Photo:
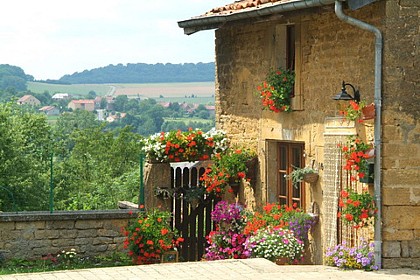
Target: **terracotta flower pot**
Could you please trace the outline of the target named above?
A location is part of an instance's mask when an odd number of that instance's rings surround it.
[[[276,259],[275,263],[278,265],[285,265],[289,264],[289,259],[286,257],[280,257]]]
[[[376,104],[372,103],[362,108],[363,120],[375,119],[375,105]]]

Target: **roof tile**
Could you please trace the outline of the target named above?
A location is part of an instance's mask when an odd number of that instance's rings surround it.
[[[279,2],[291,2],[296,0],[244,0],[240,1],[236,1],[233,3],[225,5],[221,7],[214,8],[210,11],[204,15],[224,14],[246,9],[251,8],[257,8],[261,6],[262,5],[267,5]]]

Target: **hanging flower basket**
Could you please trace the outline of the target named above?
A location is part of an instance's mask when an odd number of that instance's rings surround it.
[[[375,105],[376,104],[372,103],[368,105],[367,105],[362,108],[362,112],[363,118],[361,119],[365,120],[374,119],[375,117]]]
[[[303,181],[304,181],[308,183],[312,184],[316,183],[319,177],[318,173],[307,173],[303,175]]]

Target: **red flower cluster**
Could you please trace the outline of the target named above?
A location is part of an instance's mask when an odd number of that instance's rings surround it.
[[[355,181],[359,178],[364,178],[366,172],[368,168],[368,164],[367,159],[371,156],[366,152],[372,147],[364,143],[361,139],[356,137],[352,137],[347,144],[343,146],[339,145],[340,146],[347,164],[342,168],[350,172],[355,171],[357,176],[351,175],[350,178],[351,181]]]
[[[207,160],[210,158],[210,154],[206,153],[210,150],[209,149],[204,149],[204,152],[200,144],[204,144],[210,148],[214,147],[214,143],[212,137],[206,138],[208,139],[203,138],[203,134],[202,131],[198,130],[194,133],[190,127],[189,133],[184,133],[180,130],[176,131],[174,136],[169,133],[168,137],[162,131],[160,139],[162,143],[166,143],[165,153],[168,157],[169,161],[173,161],[178,162],[182,161],[199,160]]]
[[[213,158],[213,164],[208,167],[200,178],[201,183],[203,184],[207,193],[213,193],[217,195],[224,193],[226,186],[232,183],[239,183],[246,178],[248,170],[246,163],[255,156],[249,151],[238,149],[233,149],[229,148],[223,153],[216,154]],[[230,188],[228,192],[232,192]]]
[[[156,134],[142,140],[143,150],[145,152],[148,159],[153,162],[176,162],[187,161],[206,160],[210,159],[212,154],[223,151],[227,148],[225,144],[226,140],[225,134],[221,131],[211,130],[205,133],[198,129],[194,130],[191,128],[187,131],[175,130],[165,133]]]
[[[342,190],[340,194],[339,206],[341,210],[337,213],[339,218],[343,218],[346,223],[352,224],[354,228],[358,228],[366,226],[371,222],[372,218],[376,216],[377,210],[373,197],[369,192],[365,191],[358,193],[354,191],[350,190]]]
[[[228,184],[230,175],[228,174],[223,171],[219,170],[215,170],[214,167],[208,167],[200,178],[200,180],[205,187],[206,192],[208,193],[212,193],[218,195],[222,195],[220,194],[224,193],[225,187]]]
[[[287,70],[278,69],[270,72],[267,77],[266,81],[265,81],[256,88],[262,101],[263,108],[277,113],[285,111],[291,111],[291,106],[290,106],[294,85],[294,72]]]
[[[171,213],[159,210],[155,210],[149,213],[141,212],[130,222],[128,227],[123,231],[126,238],[124,242],[124,248],[128,248],[129,250],[128,254],[133,258],[133,262],[137,264],[146,264],[158,262],[163,252],[173,249],[178,246],[183,242],[182,238],[176,236],[176,231],[170,229],[169,225],[167,223]]]
[[[303,213],[296,203],[295,203],[290,207],[286,205],[281,205],[274,203],[267,203],[263,208],[263,213],[256,212],[251,219],[247,221],[246,225],[244,229],[244,233],[247,234],[256,233],[260,229],[269,226],[276,228],[283,227],[287,228],[288,224],[289,218],[293,216],[297,213],[301,212]]]

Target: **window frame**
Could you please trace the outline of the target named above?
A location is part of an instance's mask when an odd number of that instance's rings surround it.
[[[295,202],[299,208],[305,209],[306,204],[305,197],[305,187],[304,182],[298,183],[297,188],[294,187],[293,182],[285,177],[293,171],[293,166],[299,167],[301,168],[305,166],[304,157],[304,143],[298,142],[287,142],[279,141],[277,144],[277,168],[278,174],[276,190],[276,196],[280,205],[293,206]]]

